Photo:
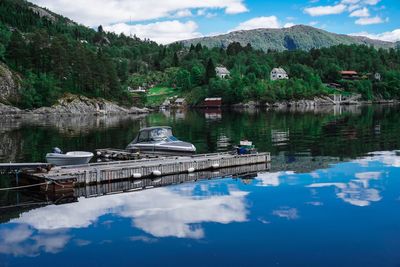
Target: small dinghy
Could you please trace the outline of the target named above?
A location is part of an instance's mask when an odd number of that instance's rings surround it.
[[[47,162],[51,164],[56,166],[77,165],[88,164],[94,155],[94,154],[90,152],[80,151],[74,151],[68,152],[64,154],[62,152],[59,148],[54,148],[52,153],[48,153],[46,154],[46,158]]]
[[[257,151],[255,147],[251,141],[245,140],[244,141],[240,141],[240,143],[239,145],[235,147],[236,153],[239,155],[253,154],[257,153]]]

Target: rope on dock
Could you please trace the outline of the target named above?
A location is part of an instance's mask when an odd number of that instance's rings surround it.
[[[51,184],[51,182],[45,182],[43,183],[31,185],[22,186],[14,187],[4,188],[0,188],[0,191],[18,190],[20,189],[33,187],[45,185]]]

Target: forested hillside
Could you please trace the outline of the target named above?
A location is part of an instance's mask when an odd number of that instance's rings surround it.
[[[134,72],[146,71],[154,65],[154,59],[157,55],[159,47],[156,43],[103,32],[101,26],[97,31],[76,24],[68,19],[39,8],[23,0],[1,0],[0,5],[0,59],[15,71],[23,76],[22,97],[20,104],[26,107],[36,107],[50,104],[64,92],[69,92],[123,101],[127,95],[125,86],[130,74]]]
[[[189,99],[193,102],[197,103],[207,96],[222,96],[225,103],[235,103],[255,99],[267,102],[272,102],[282,100],[309,99],[318,95],[337,92],[324,85],[328,83],[339,83],[343,90],[338,92],[342,94],[353,93],[360,93],[365,100],[400,98],[400,51],[393,49],[387,50],[381,49],[377,50],[371,47],[353,45],[349,46],[343,45],[307,51],[264,52],[255,50],[250,46],[243,47],[237,43],[232,43],[226,50],[214,48],[210,50],[199,45],[190,47],[190,52],[180,60],[181,67],[176,76],[176,85],[184,91],[188,92]],[[290,80],[273,81],[269,80],[271,68],[282,66],[289,74]],[[215,78],[215,74],[212,70],[214,65],[225,65],[231,72],[230,79],[223,79]],[[352,81],[341,79],[340,70],[353,70],[359,72],[360,79]],[[380,81],[373,79],[370,75],[377,72],[383,77]]]
[[[266,52],[269,50],[283,51],[288,50],[309,50],[313,48],[324,48],[339,45],[370,45],[376,48],[394,48],[396,44],[389,42],[381,41],[359,36],[353,36],[333,33],[320,29],[304,25],[297,25],[287,28],[274,29],[264,28],[249,30],[236,31],[225,34],[180,41],[185,46],[195,45],[199,43],[203,46],[210,48],[217,47],[226,47],[233,42],[237,42],[244,46],[250,43],[253,48],[262,50]]]
[[[222,96],[226,105],[254,99],[271,102],[280,100],[310,98],[314,96],[333,92],[323,84],[331,82],[340,83],[346,93],[356,92],[362,94],[365,99],[400,98],[400,51],[396,49],[377,49],[363,45],[340,45],[327,48],[278,52],[273,50],[265,52],[248,45],[244,46],[238,43],[232,43],[225,48],[208,48],[200,45],[185,47],[180,44],[163,46],[147,40],[104,32],[101,26],[94,30],[77,24],[65,18],[35,6],[23,0],[1,0],[0,5],[0,60],[8,66],[17,76],[21,77],[20,98],[14,104],[27,108],[50,105],[65,92],[85,95],[91,97],[101,97],[128,104],[146,97],[134,97],[128,92],[128,88],[159,86],[174,89],[174,95],[184,95],[191,104],[200,103],[205,96]],[[290,80],[274,81],[269,80],[271,68],[282,66],[290,76]],[[341,79],[339,70],[354,70],[366,77],[358,81],[346,81]],[[215,65],[228,67],[232,75],[227,79],[216,78]],[[368,74],[378,72],[383,76],[381,81],[370,79]]]

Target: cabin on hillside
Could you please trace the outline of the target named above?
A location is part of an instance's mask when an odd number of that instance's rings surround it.
[[[272,81],[285,79],[289,79],[289,78],[286,72],[283,68],[275,68],[271,71],[270,78]]]
[[[215,70],[217,77],[222,78],[226,78],[230,76],[230,71],[225,67],[216,67]]]
[[[346,71],[341,71],[340,73],[342,77],[342,79],[347,80],[357,80],[359,79],[359,75],[358,72],[350,70],[344,70]]]
[[[218,97],[213,97],[215,98],[206,98],[204,101],[203,106],[206,108],[220,108],[222,105],[222,98]]]
[[[187,104],[186,100],[183,98],[177,98],[174,102],[174,106],[178,108],[181,107],[185,107]]]

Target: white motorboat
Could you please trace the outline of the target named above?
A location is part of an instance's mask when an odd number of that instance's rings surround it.
[[[51,164],[56,166],[77,165],[88,164],[94,155],[94,154],[90,152],[80,151],[74,151],[68,152],[64,154],[58,149],[58,150],[54,149],[56,150],[51,153],[46,154],[46,158],[47,162]]]
[[[128,145],[126,149],[131,152],[141,151],[147,153],[169,154],[174,155],[189,154],[193,154],[197,151],[194,145],[190,143],[181,141],[173,136],[171,127],[163,126],[157,126],[153,127],[141,129],[139,133],[135,139]]]

